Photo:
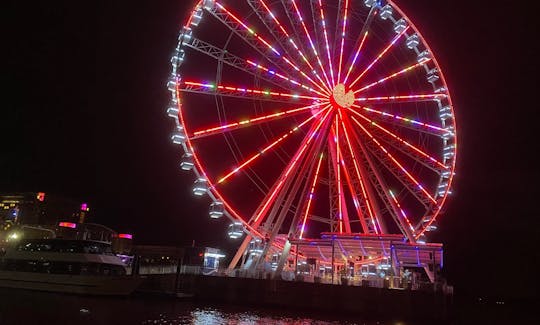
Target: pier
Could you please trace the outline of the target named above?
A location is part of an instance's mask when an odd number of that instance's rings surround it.
[[[450,316],[453,302],[452,294],[439,288],[419,287],[415,290],[410,289],[384,288],[350,285],[336,285],[321,283],[312,283],[301,281],[293,281],[245,278],[222,276],[209,276],[198,274],[154,274],[147,275],[138,292],[168,294],[172,296],[190,299],[196,302],[206,302],[250,306],[268,306],[296,310],[311,310],[352,314],[381,319],[401,319],[446,320]]]

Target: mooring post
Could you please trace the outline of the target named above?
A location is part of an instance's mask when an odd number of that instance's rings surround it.
[[[175,295],[178,291],[178,287],[180,276],[181,270],[183,263],[183,257],[179,258],[178,257],[177,264],[176,275],[174,289],[174,290]]]
[[[140,260],[141,256],[137,254],[134,257],[133,261],[132,259],[132,267],[131,274],[132,276],[136,276],[139,275]]]

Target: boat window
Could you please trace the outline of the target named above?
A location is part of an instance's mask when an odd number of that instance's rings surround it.
[[[92,275],[113,276],[126,275],[126,271],[125,268],[119,265],[92,263],[69,262],[57,261],[35,260],[22,260],[6,259],[0,265],[0,269],[10,271],[57,274],[82,275]]]
[[[37,251],[50,251],[52,249],[52,245],[44,243],[40,243],[42,244],[38,244],[36,248]]]
[[[112,254],[112,250],[110,245],[105,243],[100,243],[88,241],[64,240],[33,240],[24,242],[18,245],[16,249],[20,251],[34,252],[32,251],[49,252],[74,253],[97,254]]]
[[[86,245],[88,246],[84,246],[84,251],[85,253],[94,254],[99,254],[101,251],[98,245]]]

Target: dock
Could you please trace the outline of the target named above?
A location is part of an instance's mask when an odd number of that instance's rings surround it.
[[[404,290],[348,285],[339,285],[267,279],[260,279],[220,276],[209,276],[198,274],[154,274],[146,276],[146,281],[139,287],[139,292],[168,294],[172,297],[180,297],[202,303],[214,303],[253,306],[264,306],[297,310],[310,310],[334,313],[343,313],[360,316],[364,318],[384,319],[419,320],[431,321],[446,320],[450,317],[452,305],[452,295],[439,290]]]

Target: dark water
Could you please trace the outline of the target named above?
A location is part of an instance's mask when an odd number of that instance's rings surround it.
[[[129,297],[93,297],[0,288],[0,324],[107,324],[247,324],[354,324],[377,325],[400,325],[443,324],[439,323],[425,323],[395,320],[390,320],[381,321],[364,319],[360,316],[322,313],[307,311],[284,310],[273,308],[195,304],[188,301],[159,296],[137,295]],[[488,311],[480,314],[471,314],[462,312],[459,318],[452,321],[447,324],[540,324],[523,319],[516,321],[504,316],[495,315]]]
[[[386,322],[364,321],[356,317],[342,315],[320,314],[313,312],[274,309],[270,308],[214,305],[200,305],[177,299],[166,297],[136,295],[131,297],[93,297],[0,288],[0,324],[155,324],[299,324],[353,324],[380,325],[384,324],[401,325],[416,325],[409,322],[390,321]]]

